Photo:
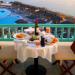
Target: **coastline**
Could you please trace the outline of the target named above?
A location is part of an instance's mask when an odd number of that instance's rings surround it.
[[[1,6],[6,7],[7,6],[8,7],[12,7],[13,9],[13,7],[17,9],[17,10],[21,8],[22,10],[22,11],[29,9],[29,11],[33,14],[34,14],[38,13],[38,15],[40,11],[42,15],[42,13],[48,13],[53,15],[62,16],[63,16],[68,20],[72,22],[74,22],[74,18],[75,19],[73,16],[67,15],[63,13],[50,10],[48,8],[40,7],[36,6],[23,3],[22,3],[18,1],[13,1],[15,2],[5,3],[3,1],[2,5],[0,2],[0,7],[3,7]],[[28,9],[26,9],[26,8],[27,8]],[[39,10],[39,11],[38,12],[38,10]]]
[[[52,14],[59,16],[63,16],[68,20],[72,22],[74,22],[75,19],[74,16],[70,16],[70,15],[59,12],[50,10],[50,9],[42,7],[31,5],[23,3],[16,1],[14,1],[16,2],[23,5],[28,8],[30,8],[31,11],[32,9],[34,13],[36,11],[34,10],[40,9],[41,12],[45,12],[45,11]],[[13,2],[13,3],[14,3],[14,2]]]

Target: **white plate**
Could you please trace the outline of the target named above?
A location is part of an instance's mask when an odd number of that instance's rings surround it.
[[[34,32],[34,28],[30,27],[29,28],[24,30],[26,32],[30,32],[28,33]]]
[[[27,35],[23,38],[18,38],[15,36],[22,33],[16,33],[12,36],[16,39],[17,39],[21,40],[26,39],[28,35],[24,33],[21,34]]]

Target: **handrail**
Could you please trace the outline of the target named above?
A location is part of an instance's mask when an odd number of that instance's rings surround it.
[[[52,28],[52,32],[56,37],[59,38],[60,41],[65,41],[66,42],[66,41],[74,41],[75,40],[75,24],[38,24],[39,25],[39,27],[49,27]],[[11,34],[11,31],[17,32],[17,29],[19,27],[21,28],[21,32],[23,32],[23,29],[24,27],[34,27],[35,26],[35,24],[14,24],[12,25],[12,24],[0,24],[0,31],[2,31],[2,33],[0,32],[2,34],[0,38],[1,41],[13,41],[13,38],[11,37],[12,34]],[[9,30],[7,32],[9,32],[7,33],[8,35],[7,38],[5,36],[6,35],[5,29]],[[12,28],[14,28],[12,29]],[[14,29],[14,30],[13,29]]]
[[[75,27],[75,24],[39,24],[38,23],[39,27],[44,27],[42,26],[47,27]],[[0,27],[14,27],[12,26],[17,27],[34,27],[36,25],[34,24],[0,24]]]

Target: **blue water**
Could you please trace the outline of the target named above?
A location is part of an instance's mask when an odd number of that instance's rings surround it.
[[[14,2],[16,0],[2,0],[5,2],[12,2],[10,1]]]
[[[8,16],[4,18],[0,19],[0,24],[16,24],[15,21],[18,21],[16,20],[21,19],[21,17],[14,15],[16,16]]]
[[[8,10],[3,8],[4,9],[0,8],[0,24],[17,24],[15,23],[18,19],[22,19],[22,17],[21,16],[17,14],[11,13],[12,12]]]
[[[5,17],[11,14],[11,12],[10,11],[3,8],[0,8],[0,19]]]

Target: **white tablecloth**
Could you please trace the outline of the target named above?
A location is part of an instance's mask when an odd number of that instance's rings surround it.
[[[46,59],[51,62],[52,62],[52,55],[56,53],[57,53],[57,46],[58,48],[57,44],[58,43],[56,43],[52,45],[48,45],[44,47],[40,47],[36,48],[38,47],[25,46],[25,44],[21,41],[16,41],[15,44],[15,49],[17,52],[17,56],[18,60],[20,60],[22,62],[26,61],[29,57],[36,58],[40,56],[41,57]]]

